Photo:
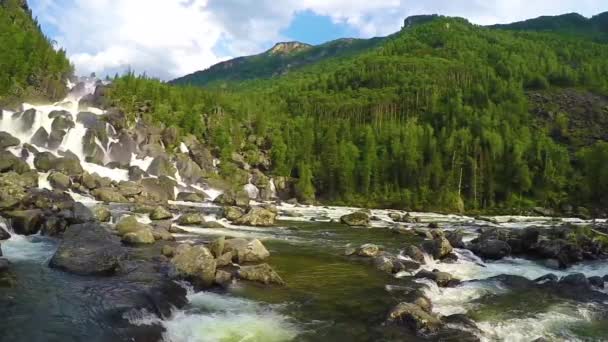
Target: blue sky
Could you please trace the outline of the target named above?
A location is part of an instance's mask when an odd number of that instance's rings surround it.
[[[206,68],[220,61],[239,56],[263,52],[277,42],[294,40],[312,44],[317,44],[342,37],[357,37],[364,38],[387,35],[399,30],[406,16],[421,14],[439,14],[464,17],[477,24],[505,23],[545,15],[552,15],[575,12],[588,16],[608,10],[608,0],[355,0],[219,0],[29,0],[29,4],[46,34],[65,48],[80,74],[95,72],[101,75],[125,72],[128,68],[164,79],[169,79]]]

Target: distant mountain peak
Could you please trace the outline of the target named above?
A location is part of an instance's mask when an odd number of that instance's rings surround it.
[[[267,53],[273,55],[286,55],[301,51],[306,50],[312,47],[312,45],[307,44],[295,41],[290,42],[280,42],[274,45]]]

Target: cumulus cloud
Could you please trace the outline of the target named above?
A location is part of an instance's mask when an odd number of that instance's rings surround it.
[[[588,16],[608,9],[605,0],[471,0],[286,0],[270,0],[31,0],[30,4],[45,29],[61,46],[65,47],[80,73],[96,72],[103,74],[122,72],[128,68],[164,79],[168,79],[202,69],[227,58],[261,52],[275,42],[292,38],[281,34],[301,11],[307,11],[331,18],[334,23],[351,27],[362,38],[392,33],[400,28],[404,18],[410,15],[434,13],[465,17],[478,24],[504,23],[544,15],[578,12]]]

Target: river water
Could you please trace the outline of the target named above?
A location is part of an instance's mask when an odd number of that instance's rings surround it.
[[[455,288],[439,288],[433,283],[415,279],[408,272],[392,276],[378,270],[368,261],[344,256],[345,248],[370,243],[381,245],[386,251],[398,254],[405,244],[418,241],[414,235],[397,234],[389,228],[394,224],[387,210],[375,210],[371,213],[377,217],[372,229],[357,229],[334,223],[343,215],[358,210],[349,208],[281,205],[278,210],[291,215],[281,216],[276,227],[258,228],[235,226],[216,217],[217,209],[211,202],[197,205],[208,221],[219,220],[227,227],[223,229],[183,227],[188,233],[177,236],[180,241],[210,241],[218,236],[259,238],[271,252],[269,263],[288,284],[281,288],[238,282],[228,288],[196,293],[189,287],[189,305],[162,322],[143,312],[128,318],[140,328],[141,341],[159,323],[164,329],[163,338],[167,341],[390,341],[419,340],[406,331],[383,325],[387,312],[401,300],[403,290],[422,286],[426,295],[432,300],[434,312],[444,315],[465,313],[476,321],[481,331],[474,332],[484,341],[531,341],[543,337],[552,341],[608,341],[608,302],[579,302],[535,289],[508,286],[492,277],[508,274],[533,279],[551,273],[561,276],[578,272],[591,276],[608,274],[608,262],[586,262],[565,270],[555,270],[535,261],[513,258],[486,263],[465,250],[457,250],[458,260],[450,263],[438,263],[429,258],[423,268],[448,272],[465,282]],[[0,290],[0,341],[112,341],[129,340],[115,318],[102,315],[113,304],[106,299],[114,291],[121,291],[111,280],[74,276],[48,268],[48,262],[59,242],[40,236],[25,237],[14,235],[11,239],[3,242],[1,247],[15,275],[16,287]],[[465,229],[468,239],[474,238],[479,227],[491,225],[519,229],[529,226],[550,226],[556,222],[543,217],[496,217],[492,223],[462,216],[425,213],[412,213],[424,228],[430,222],[439,222],[442,229]],[[73,93],[62,103],[40,106],[24,105],[24,109],[33,108],[39,112],[31,129],[23,131],[10,112],[4,112],[0,127],[26,143],[40,127],[51,130],[48,113],[54,110],[67,110],[75,117],[78,112],[77,103],[81,96],[95,88],[88,82],[84,92]],[[83,160],[82,137],[86,130],[80,122],[52,153],[69,150]],[[82,162],[84,170],[118,181],[129,179],[126,171]],[[140,159],[134,154],[130,163],[145,170],[152,159]],[[75,199],[89,205],[97,203],[92,198],[72,193]],[[221,193],[200,184],[193,186],[205,191],[213,198]],[[40,173],[40,187],[49,187],[46,174]],[[590,223],[574,219],[562,219],[575,224]],[[101,116],[102,111],[92,108],[90,112]],[[19,156],[21,148],[11,148],[12,152]],[[188,186],[181,182],[176,191]],[[174,201],[175,205],[190,205]],[[248,185],[249,193],[256,192]]]

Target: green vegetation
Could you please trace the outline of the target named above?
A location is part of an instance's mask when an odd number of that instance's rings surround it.
[[[608,94],[608,46],[552,33],[516,32],[475,26],[462,19],[438,18],[407,26],[399,33],[383,40],[375,47],[342,57],[331,58],[293,71],[284,76],[239,83],[236,88],[204,89],[173,86],[131,75],[116,80],[111,96],[117,104],[134,116],[142,103],[150,102],[152,111],[143,115],[146,119],[181,127],[183,133],[192,133],[202,138],[221,157],[225,177],[232,172],[230,156],[237,151],[247,156],[258,156],[268,149],[272,160],[270,172],[275,175],[297,178],[296,189],[301,199],[316,198],[329,203],[454,211],[521,208],[536,205],[555,207],[568,203],[599,208],[605,204],[608,187],[604,178],[608,162],[605,143],[600,142],[579,146],[568,145],[568,140],[554,139],[555,127],[564,134],[570,123],[568,113],[561,113],[550,121],[531,114],[529,93],[543,91],[588,91],[603,96]]]
[[[36,21],[32,19],[31,13],[24,1],[16,0],[0,0],[0,62],[0,105],[8,106],[13,105],[24,99],[31,100],[56,100],[62,98],[66,95],[66,80],[72,74],[73,69],[63,50],[55,50],[53,43],[43,35]]]

